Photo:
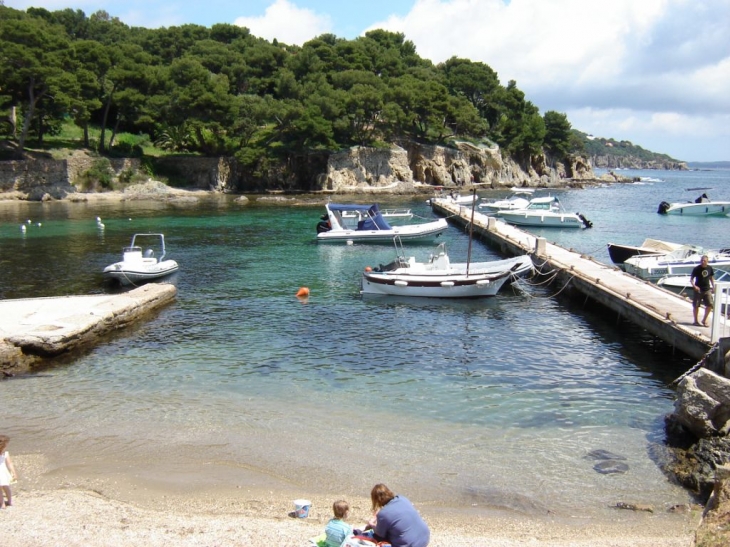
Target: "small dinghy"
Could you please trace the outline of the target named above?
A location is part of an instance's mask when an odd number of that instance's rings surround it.
[[[161,278],[170,275],[178,270],[178,263],[173,260],[164,260],[166,252],[164,234],[135,234],[132,238],[130,246],[124,248],[122,261],[107,266],[103,271],[104,278],[112,280],[122,285],[134,285]],[[152,246],[158,249],[159,256],[155,256],[156,251],[152,248],[143,249],[139,242],[140,238],[146,242],[154,242]]]

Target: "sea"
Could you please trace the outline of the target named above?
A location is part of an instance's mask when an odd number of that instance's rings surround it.
[[[181,269],[170,280],[178,289],[176,301],[142,322],[115,333],[86,352],[29,374],[0,381],[0,432],[10,436],[13,455],[41,454],[47,461],[41,483],[89,486],[113,480],[151,488],[259,488],[311,497],[330,494],[367,496],[372,485],[382,482],[418,503],[463,511],[612,521],[617,502],[650,504],[668,519],[662,509],[692,501],[688,493],[661,473],[665,416],[674,409],[674,381],[695,362],[590,301],[564,299],[560,287],[531,280],[503,289],[497,297],[474,300],[363,298],[358,291],[362,269],[391,261],[396,251],[389,245],[316,244],[314,231],[324,206],[285,200],[239,202],[230,195],[197,201],[51,202],[0,202],[0,298],[13,299],[117,292],[102,281],[101,270],[118,259],[134,233],[165,233],[167,257],[178,261]],[[535,229],[537,235],[610,264],[606,243],[640,244],[647,237],[714,248],[728,247],[730,218],[683,218],[656,214],[660,202],[691,201],[705,191],[714,200],[730,200],[730,170],[675,171],[620,171],[636,182],[552,191],[569,211],[584,214],[594,226],[583,230]],[[454,223],[442,237],[453,261],[466,261],[469,236]],[[410,207],[418,220],[435,217],[423,197],[379,198],[381,207]],[[471,245],[472,261],[504,258],[477,239]],[[406,253],[423,259],[436,248],[432,243],[407,246]],[[616,474],[599,472],[607,451],[618,465]],[[483,190],[481,197],[499,199],[509,192]],[[295,296],[302,286],[310,290],[307,299]]]

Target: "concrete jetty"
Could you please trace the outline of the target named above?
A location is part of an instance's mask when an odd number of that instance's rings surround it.
[[[688,299],[624,272],[615,266],[601,263],[591,257],[561,247],[493,217],[474,211],[473,234],[506,255],[530,254],[541,272],[554,275],[553,285],[559,286],[562,291],[577,292],[596,301],[666,342],[678,350],[695,359],[701,359],[710,350],[713,340],[730,335],[730,327],[721,318],[713,317],[713,324],[707,328],[693,325],[692,303]],[[431,202],[434,212],[448,217],[450,221],[466,226],[472,221],[472,206],[460,206],[447,200],[437,199]]]
[[[0,370],[7,373],[27,370],[52,358],[92,345],[101,337],[111,332],[125,327],[173,301],[177,292],[175,286],[170,284],[150,283],[124,293],[116,294],[0,300]]]

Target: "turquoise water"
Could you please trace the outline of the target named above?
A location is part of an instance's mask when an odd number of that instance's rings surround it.
[[[693,364],[605,311],[553,297],[557,288],[526,284],[480,301],[361,299],[357,289],[362,268],[391,260],[394,252],[387,246],[318,246],[313,240],[321,206],[240,205],[225,196],[194,205],[134,202],[118,204],[0,203],[0,297],[13,298],[106,292],[99,272],[117,259],[134,232],[165,232],[169,258],[179,261],[177,301],[148,321],[126,330],[78,359],[32,377],[0,382],[4,430],[11,436],[15,453],[46,453],[55,472],[109,473],[167,484],[191,479],[211,485],[260,480],[267,486],[300,492],[303,497],[332,492],[366,495],[373,483],[384,482],[414,500],[465,508],[503,508],[532,514],[616,518],[608,504],[624,501],[666,506],[687,501],[687,493],[666,481],[654,460],[661,447],[664,415],[672,410],[674,392],[669,383]],[[730,200],[730,172],[649,172],[625,173],[663,181],[556,192],[569,210],[582,212],[595,224],[593,230],[543,231],[547,239],[607,261],[606,242],[637,244],[647,237],[719,247],[727,246],[728,218],[696,219],[657,216],[658,202],[694,199],[690,187],[711,187],[710,198]],[[624,475],[599,475],[587,453],[601,448],[625,456],[630,470]],[[464,260],[469,239],[452,226],[444,236],[453,260]],[[424,219],[433,216],[423,201],[404,199],[391,204],[409,206]],[[479,241],[473,247],[472,260],[499,258]],[[312,295],[304,302],[294,296],[301,286],[309,287]],[[426,256],[431,246],[412,247],[413,255]],[[101,216],[106,229],[98,230],[95,217]],[[19,229],[30,218],[24,236]]]

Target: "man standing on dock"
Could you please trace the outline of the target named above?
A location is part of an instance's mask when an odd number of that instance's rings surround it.
[[[694,268],[691,274],[690,281],[694,290],[693,306],[694,326],[700,326],[698,319],[698,313],[702,304],[706,305],[702,326],[709,327],[708,318],[713,306],[712,292],[714,289],[714,270],[709,264],[709,259],[707,255],[702,255],[700,264]]]

